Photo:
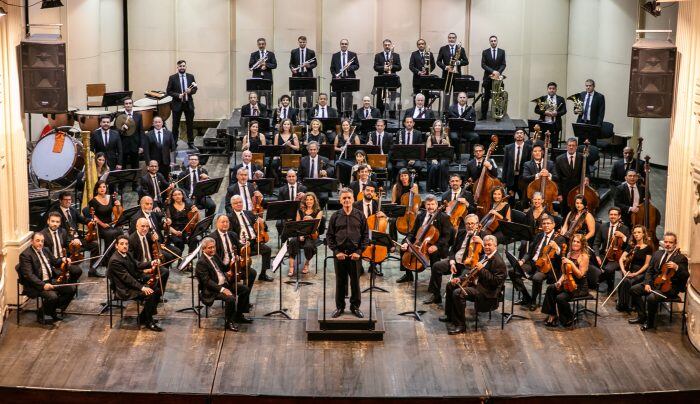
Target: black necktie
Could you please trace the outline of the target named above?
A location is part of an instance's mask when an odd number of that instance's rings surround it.
[[[295,194],[295,186],[293,185],[289,188],[291,189],[290,196],[290,200],[294,200],[296,195]]]
[[[574,156],[572,155],[569,156],[569,161],[570,167],[573,172],[574,169]]]
[[[72,219],[69,209],[67,209],[65,210],[67,221],[72,224]]]
[[[494,49],[496,48],[492,49],[492,55],[494,60],[496,60],[496,49]]]
[[[52,231],[52,235],[54,246],[54,255],[55,257],[59,257],[60,255],[60,243],[57,231]]]
[[[251,236],[248,230],[248,224],[242,211],[238,213],[241,221],[241,227],[244,232],[247,239],[248,240],[252,239],[251,238]]]
[[[249,210],[248,199],[248,195],[247,184],[243,186],[244,198],[245,210]]]
[[[629,187],[630,191],[630,204],[633,205],[634,205],[634,197],[635,193],[634,191],[634,187],[631,186]]]
[[[366,120],[369,116],[369,109],[365,109],[365,118]]]
[[[311,178],[316,178],[315,166],[314,162],[315,160],[316,159],[312,158],[310,160],[310,172]]]
[[[520,167],[521,150],[521,146],[517,146],[516,156],[515,161],[515,173],[516,175],[519,173]]]
[[[539,173],[541,170],[541,163],[537,162],[539,163],[536,163],[537,167],[537,172]]]

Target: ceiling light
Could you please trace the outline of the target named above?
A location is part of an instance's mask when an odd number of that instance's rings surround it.
[[[63,3],[59,0],[43,0],[42,3],[41,9],[54,8],[59,7],[63,7]]]

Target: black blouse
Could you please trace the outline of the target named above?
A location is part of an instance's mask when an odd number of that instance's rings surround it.
[[[641,249],[637,248],[637,249],[631,246],[628,247],[628,254],[632,254],[631,269],[636,272],[638,270],[645,264],[647,256],[651,256],[653,252],[651,246],[648,245]]]
[[[112,197],[108,196],[109,203],[105,206],[93,197],[88,203],[88,207],[94,208],[95,216],[101,221],[106,224],[111,223],[113,219],[112,210],[114,206],[114,201]]]
[[[168,207],[168,214],[172,222],[171,227],[176,230],[181,231],[183,230],[189,221],[187,215],[191,210],[192,204],[188,202],[185,202],[184,209],[178,211],[172,202]]]

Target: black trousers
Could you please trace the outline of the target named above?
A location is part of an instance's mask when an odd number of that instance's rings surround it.
[[[573,298],[579,296],[586,295],[588,292],[587,288],[580,288],[572,293],[568,292],[563,289],[559,289],[554,285],[549,285],[546,291],[542,307],[542,313],[557,316],[560,323],[567,324],[574,320],[574,315],[570,303]]]
[[[455,157],[459,159],[461,157],[460,153],[460,147],[461,143],[467,143],[468,147],[467,149],[468,154],[472,154],[472,149],[473,145],[479,143],[479,136],[476,132],[470,131],[464,131],[460,132],[450,132],[450,144],[454,147],[455,151]]]
[[[251,256],[260,255],[262,259],[262,264],[261,268],[260,275],[264,275],[271,265],[271,248],[266,244],[262,243],[258,244],[255,239],[250,241],[251,249]]]
[[[607,290],[608,294],[613,290],[614,286],[615,272],[620,269],[619,262],[615,261],[609,261],[604,263],[602,267],[603,271],[599,277],[599,282],[601,283],[605,281],[607,285]]]
[[[435,164],[434,160],[429,160],[427,166],[427,189],[444,190],[448,189],[449,173],[449,160],[445,159],[441,159]]]
[[[204,197],[201,197],[197,199],[196,205],[198,209],[204,209],[206,217],[210,216],[214,214],[216,210],[216,204],[209,195]]]
[[[362,270],[361,264],[361,260],[351,260],[349,257],[344,260],[340,260],[334,258],[336,277],[336,282],[335,301],[337,309],[345,309],[345,292],[347,289],[349,277],[351,294],[350,301],[351,308],[359,308],[361,304],[361,294],[359,280],[360,274]]]
[[[617,309],[621,311],[630,311],[632,308],[632,298],[631,291],[632,287],[636,286],[644,281],[644,273],[634,277],[627,277],[622,280],[620,285],[617,291]]]
[[[525,262],[521,267],[524,273],[529,275],[532,283],[532,295],[528,292],[523,279],[524,275],[512,269],[509,269],[508,274],[509,278],[512,282],[515,289],[521,293],[523,302],[525,304],[536,303],[541,292],[543,283],[547,280],[547,283],[554,283],[556,280],[554,275],[551,271],[545,274],[537,270],[537,269],[532,261],[528,262]]]
[[[55,285],[54,290],[41,290],[37,293],[43,300],[43,307],[37,314],[40,319],[45,315],[53,316],[56,315],[56,309],[65,310],[75,296],[76,290],[76,286],[63,286]]]
[[[173,142],[174,148],[177,148],[177,142],[179,138],[179,127],[182,116],[184,112],[186,124],[187,138],[188,144],[194,141],[193,125],[194,115],[194,110],[190,108],[187,104],[182,104],[181,110],[176,111],[172,111],[173,120],[172,125]]]
[[[646,282],[640,282],[630,288],[630,292],[632,303],[640,318],[646,321],[649,326],[653,327],[655,323],[655,320],[659,305],[666,300],[657,294],[644,292]],[[671,291],[663,294],[669,298],[674,298],[678,295],[678,291],[672,290]]]
[[[153,320],[153,316],[155,315],[157,310],[157,306],[161,299],[162,293],[160,287],[161,286],[157,284],[151,289],[155,292],[150,295],[142,294],[143,303],[143,307],[141,312],[139,315],[139,323],[149,323]]]
[[[139,169],[139,147],[142,147],[138,142],[138,136],[135,134],[131,136],[121,136],[124,154],[123,159],[123,169]]]
[[[429,284],[428,291],[433,294],[436,299],[442,300],[441,294],[442,276],[451,274],[450,265],[450,258],[440,260],[431,266],[431,274]],[[461,274],[466,267],[460,263],[456,263],[457,275]]]
[[[83,272],[79,265],[69,265],[68,268],[69,275],[69,279],[68,282],[78,282]]]
[[[449,282],[446,287],[445,314],[449,322],[451,322],[458,326],[466,326],[466,300],[475,302],[483,297],[475,287],[466,287],[463,291],[458,284],[456,284]]]
[[[289,256],[292,258],[296,258],[299,254],[301,248],[303,248],[305,258],[307,261],[312,259],[317,252],[316,240],[309,237],[306,237],[303,242],[298,238],[294,238],[290,239],[288,244],[289,252]]]
[[[235,294],[233,291],[233,285],[229,283],[229,284],[223,286],[232,291],[232,295],[226,295],[222,293],[218,294],[216,298],[218,300],[223,300],[225,307],[225,320],[228,322],[233,322],[236,317],[240,317],[245,313],[249,312],[249,300],[250,290],[243,284],[237,284]],[[238,301],[236,304],[236,293],[238,297]]]

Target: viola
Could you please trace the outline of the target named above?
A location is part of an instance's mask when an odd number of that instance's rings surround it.
[[[551,173],[549,177],[541,177],[534,180],[528,184],[527,191],[528,199],[532,199],[532,197],[535,192],[540,192],[543,197],[543,203],[550,212],[554,212],[553,203],[556,200],[559,192],[557,184],[551,180]],[[548,152],[550,145],[550,133],[548,130],[545,135],[544,152],[542,163],[542,168],[547,169],[548,165]]]
[[[603,261],[606,262],[608,261],[617,262],[619,261],[623,253],[624,241],[622,237],[615,236],[613,232],[612,239],[606,252],[605,257]]]
[[[553,269],[553,265],[552,260],[556,254],[556,249],[548,243],[547,245],[543,246],[537,259],[535,262],[535,266],[537,267],[538,271],[547,274]],[[561,246],[561,250],[560,254],[564,256],[566,249],[566,245]],[[559,234],[557,230],[549,241],[554,241]]]
[[[463,260],[463,264],[468,267],[473,268],[478,264],[479,258],[483,251],[483,246],[480,242],[476,241],[471,241],[468,248],[467,253]],[[477,228],[472,237],[477,236],[482,229],[481,225],[477,225]]]
[[[191,234],[198,223],[199,221],[199,213],[197,209],[195,208],[196,209],[191,209],[187,214],[188,221],[186,225],[183,229],[182,232],[187,234]]]
[[[461,280],[460,285],[463,289],[467,287],[474,286],[478,278],[480,272],[485,266],[489,259],[485,257],[482,261],[477,261],[465,278]]]
[[[75,241],[75,232],[72,228],[69,228],[69,233],[70,237],[74,240],[73,242],[69,243],[68,249],[70,256],[71,261],[80,261],[84,259],[84,254],[82,251],[82,246]]]
[[[152,249],[151,253],[154,260],[158,260],[162,262],[164,258],[161,251],[161,247],[158,236],[154,231],[151,236],[153,243],[150,249]],[[147,282],[147,286],[152,289],[156,284],[156,282],[160,282],[160,263],[152,267],[153,271],[150,277]]]
[[[660,212],[650,201],[650,185],[651,180],[650,175],[650,157],[646,155],[645,162],[646,184],[644,188],[645,195],[643,204],[638,206],[638,211],[631,214],[631,220],[632,226],[639,225],[643,225],[650,236],[652,240],[652,245],[654,249],[658,246],[659,241],[656,235],[656,229],[660,223]]]
[[[239,271],[245,271],[246,278],[243,278],[247,280],[248,270],[252,264],[251,248],[246,236],[244,232],[241,236],[241,242],[242,246],[240,250],[238,255],[236,255],[236,265]]]
[[[677,265],[674,269],[670,265],[671,261],[669,260],[680,250],[677,248],[668,256],[667,261],[661,268],[660,272],[654,280],[654,289],[660,290],[663,293],[667,293],[671,291],[672,287],[672,278],[674,277],[677,270]]]
[[[256,216],[256,221],[254,227],[257,237],[256,239],[258,243],[267,243],[270,239],[269,234],[265,228],[264,222],[261,223],[260,219],[264,216],[263,198],[262,194],[256,191],[253,195],[252,201],[253,205],[252,213]]]
[[[575,211],[575,199],[578,194],[583,195],[587,202],[587,207],[591,212],[595,212],[600,204],[600,198],[596,190],[585,182],[586,176],[587,159],[589,155],[589,151],[590,143],[588,139],[584,142],[583,161],[581,171],[581,175],[580,184],[569,192],[567,198],[567,202],[571,210]]]
[[[459,197],[466,189],[469,184],[466,180],[463,186],[458,194],[458,198],[454,200],[447,203],[446,213],[450,216],[450,221],[454,229],[457,230],[464,217],[468,210],[468,204],[463,203],[458,201]]]
[[[65,258],[66,258],[66,251],[64,247],[61,251],[61,256],[64,258],[59,268],[60,272],[59,276],[55,279],[57,284],[61,284],[65,283],[68,279],[69,275],[69,271],[68,264]]]
[[[436,227],[432,225],[433,220],[432,219],[421,226],[416,234],[416,238],[413,244],[413,249],[428,258],[428,251],[429,247],[436,244],[440,237],[440,233]],[[423,271],[425,268],[421,261],[414,256],[409,250],[403,253],[401,260],[402,265],[409,270],[419,272]],[[445,206],[438,208],[433,217],[434,218]]]
[[[581,228],[585,222],[588,211],[587,209],[583,209],[578,217],[574,223],[567,227],[567,231],[562,235],[568,240],[570,240],[572,236],[578,232]],[[571,212],[572,214],[575,210]]]
[[[379,199],[377,212],[374,213],[367,218],[368,226],[372,232],[383,233],[387,233],[388,223],[388,218],[385,216],[379,217],[378,215],[381,210],[381,206],[383,195],[383,191],[380,187],[378,198]],[[362,258],[376,264],[383,262],[388,257],[388,250],[386,246],[370,245],[365,248],[362,254]]]
[[[413,192],[413,186],[416,175],[414,171],[411,175],[411,179],[409,184],[410,192],[401,196],[400,204],[407,207],[405,214],[401,217],[397,218],[396,223],[398,232],[404,235],[408,234],[414,226],[418,210],[421,203],[421,199],[419,194]]]
[[[568,262],[562,264],[562,269],[563,277],[561,282],[561,286],[566,292],[573,293],[577,289],[577,285],[575,279],[573,275],[573,269],[574,267],[572,263]]]
[[[97,235],[97,224],[95,215],[95,211],[94,207],[90,207],[89,213],[92,218],[90,222],[88,222],[87,226],[87,230],[85,238],[85,243],[89,243],[97,240],[98,236]]]

